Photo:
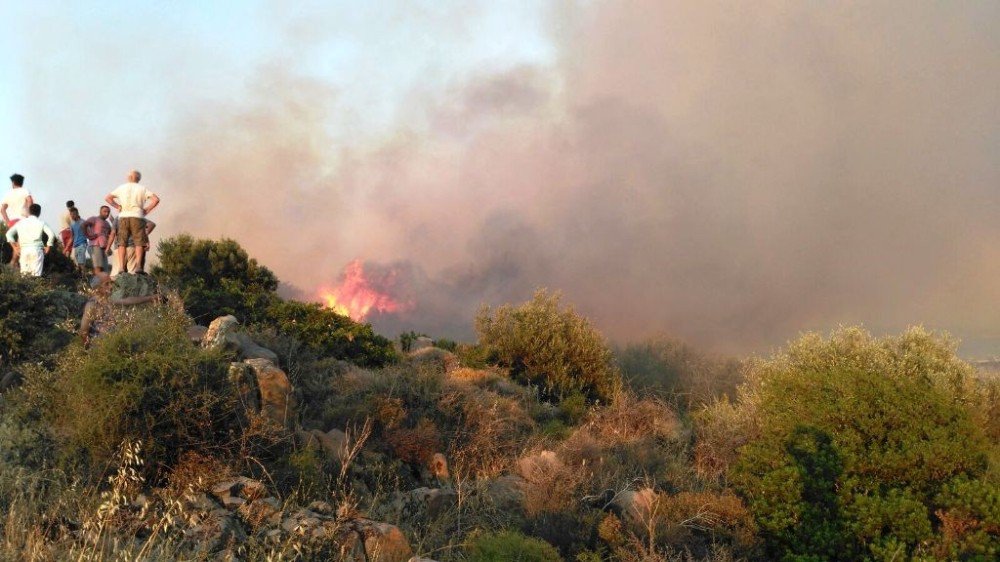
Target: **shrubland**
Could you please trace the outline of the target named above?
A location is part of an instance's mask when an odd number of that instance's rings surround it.
[[[487,560],[656,561],[685,560],[991,560],[997,557],[1000,520],[998,454],[1000,387],[958,358],[951,339],[919,328],[879,339],[856,327],[804,336],[770,357],[739,360],[716,356],[664,337],[613,350],[593,326],[552,292],[538,292],[531,301],[480,311],[475,342],[437,341],[436,347],[400,353],[368,327],[315,305],[278,298],[276,278],[233,243],[178,238],[166,245],[158,272],[172,291],[160,303],[136,308],[102,307],[98,335],[86,345],[73,339],[73,318],[52,283],[0,272],[0,286],[31,298],[12,299],[0,291],[0,332],[10,344],[0,367],[19,373],[20,383],[2,389],[0,409],[0,559],[137,560],[235,558],[250,560],[337,560],[332,544],[295,531],[266,538],[264,519],[243,518],[246,540],[236,549],[202,550],[191,539],[191,521],[202,517],[191,497],[207,493],[219,479],[241,475],[262,481],[284,514],[326,503],[337,523],[364,516],[396,526],[417,554],[440,561]],[[297,415],[289,426],[275,424],[244,404],[245,392],[231,375],[237,351],[196,345],[187,333],[191,323],[230,313],[238,316],[248,337],[271,352],[294,388]],[[343,439],[333,450],[316,435]]]

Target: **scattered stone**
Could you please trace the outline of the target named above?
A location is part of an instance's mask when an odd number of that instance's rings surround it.
[[[249,359],[243,362],[250,367],[255,375],[260,399],[260,413],[274,421],[290,429],[297,418],[296,401],[291,384],[286,374],[271,361],[264,359]]]
[[[449,508],[455,505],[457,501],[457,493],[451,489],[446,489],[422,487],[406,492],[400,492],[393,499],[391,507],[400,519],[423,519],[428,517],[433,518],[439,515]]]
[[[20,383],[22,379],[21,375],[16,372],[12,371],[5,374],[0,381],[0,392],[3,392],[7,390],[12,388]]]
[[[312,430],[311,433],[327,456],[331,460],[342,462],[345,460],[347,453],[347,437],[344,432],[334,428],[325,433],[319,430]]]
[[[188,338],[194,343],[199,343],[203,341],[206,334],[208,332],[208,328],[200,325],[195,324],[188,327],[186,331]]]
[[[229,479],[219,482],[212,487],[211,492],[224,506],[230,509],[235,509],[241,506],[247,501],[251,501],[264,497],[267,491],[263,483],[256,480],[240,476],[232,479]]]
[[[654,504],[657,498],[657,493],[651,488],[646,487],[637,491],[627,490],[619,493],[611,501],[611,507],[617,514],[625,520],[634,523],[644,524],[648,519],[653,510]]]
[[[517,475],[509,474],[499,477],[489,482],[486,487],[486,494],[495,506],[501,510],[506,511],[514,511],[522,509],[524,505],[526,495],[524,490],[526,483],[524,479]]]
[[[276,353],[259,345],[255,342],[247,335],[242,333],[232,332],[227,337],[227,341],[234,344],[244,359],[265,359],[277,363],[278,357]]]
[[[241,525],[232,514],[224,510],[212,510],[195,525],[189,528],[184,532],[185,538],[194,544],[196,552],[203,554],[215,552],[234,545],[240,544],[246,540],[247,536]]]
[[[371,562],[407,562],[414,554],[405,536],[398,527],[390,524],[366,519],[357,519],[351,522],[351,526],[360,536],[364,547],[365,559]]]
[[[234,332],[239,324],[235,316],[227,315],[215,319],[211,323],[201,341],[203,346],[207,348],[216,348],[224,346],[227,343],[229,334]]]

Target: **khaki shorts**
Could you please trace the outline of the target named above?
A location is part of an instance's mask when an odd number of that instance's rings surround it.
[[[119,245],[127,246],[130,240],[137,246],[144,246],[148,244],[148,239],[146,229],[145,219],[134,217],[119,218],[118,233]]]

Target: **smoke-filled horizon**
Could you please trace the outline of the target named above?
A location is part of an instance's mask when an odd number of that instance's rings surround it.
[[[332,286],[347,263],[359,258],[377,270],[396,269],[396,284],[415,305],[407,313],[374,317],[375,325],[389,335],[411,329],[449,337],[468,337],[478,305],[527,300],[537,286],[556,290],[618,342],[664,333],[726,352],[765,350],[808,330],[829,330],[843,323],[862,323],[875,331],[897,331],[912,323],[949,331],[973,345],[972,354],[1000,354],[1000,159],[1000,42],[997,4],[884,2],[865,7],[841,2],[693,2],[649,1],[553,2],[540,26],[553,54],[454,67],[436,66],[432,58],[456,56],[478,31],[474,14],[410,15],[397,3],[387,12],[416,19],[421,32],[398,36],[397,49],[446,38],[387,111],[377,79],[388,71],[368,42],[384,45],[386,37],[358,37],[355,73],[341,77],[303,68],[299,61],[318,46],[358,32],[318,8],[275,20],[280,55],[261,56],[236,95],[211,101],[166,97],[164,120],[136,146],[149,182],[163,197],[161,236],[179,232],[235,238],[302,298],[318,300],[320,288]],[[130,146],[103,146],[93,163],[112,165]],[[366,106],[360,84],[371,89],[373,107]]]

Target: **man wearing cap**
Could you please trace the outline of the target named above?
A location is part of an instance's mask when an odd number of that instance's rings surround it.
[[[15,248],[15,252],[20,254],[20,273],[37,277],[42,275],[44,257],[49,251],[55,239],[55,235],[49,226],[38,218],[41,211],[40,205],[34,203],[29,206],[29,216],[24,217],[8,230],[6,234],[6,240]],[[47,237],[43,243],[43,236]]]
[[[116,257],[122,270],[126,269],[126,248],[131,240],[134,243],[138,264],[144,264],[145,253],[148,242],[148,238],[145,221],[145,216],[153,210],[160,202],[159,197],[138,183],[141,178],[140,172],[133,170],[127,175],[128,183],[122,184],[106,196],[105,200],[112,207],[119,211],[117,234],[119,243],[116,253]],[[142,268],[137,273],[143,273]]]
[[[12,184],[11,189],[0,202],[0,215],[7,226],[12,227],[21,219],[29,215],[29,208],[34,202],[29,190],[23,186],[24,182],[24,177],[16,173],[9,177]],[[18,252],[16,247],[12,256],[11,265],[16,264],[18,259]]]

